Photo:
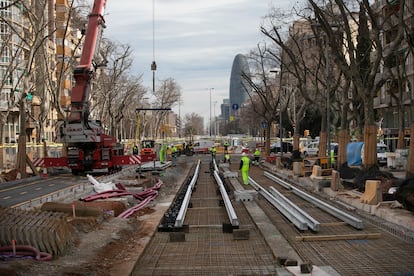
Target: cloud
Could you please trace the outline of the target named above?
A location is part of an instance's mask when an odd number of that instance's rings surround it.
[[[263,40],[259,30],[261,18],[269,12],[270,2],[259,0],[155,0],[155,21],[153,30],[153,1],[112,0],[107,2],[106,14],[107,28],[104,33],[106,37],[131,46],[134,50],[134,70],[138,75],[143,74],[145,85],[152,86],[152,73],[149,66],[154,58],[157,63],[156,80],[173,77],[182,88],[183,100],[181,107],[181,115],[194,112],[204,117],[207,123],[209,114],[209,95],[208,88],[214,87],[212,101],[217,101],[216,112],[219,116],[219,106],[224,98],[228,98],[230,74],[233,60],[238,53],[246,54]],[[152,40],[155,33],[155,41]]]

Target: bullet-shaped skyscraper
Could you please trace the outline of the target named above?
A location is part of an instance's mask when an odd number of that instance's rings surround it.
[[[249,76],[250,72],[246,57],[242,54],[237,54],[233,62],[230,79],[230,87],[229,91],[230,95],[230,116],[234,116],[243,103],[249,98],[247,90],[249,86],[247,81],[242,77],[242,72]]]

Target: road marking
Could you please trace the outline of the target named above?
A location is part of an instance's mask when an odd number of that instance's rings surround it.
[[[12,198],[10,197],[12,196],[7,196],[2,198],[5,200]]]
[[[55,186],[55,184],[48,184],[49,187],[51,187]]]
[[[34,190],[41,190],[42,188],[43,187],[39,187]]]
[[[28,193],[25,191],[23,192],[21,192],[20,195],[23,195]]]

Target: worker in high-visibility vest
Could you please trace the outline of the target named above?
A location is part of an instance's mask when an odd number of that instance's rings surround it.
[[[225,154],[228,153],[228,148],[230,145],[226,140],[223,145],[224,147],[224,152]]]
[[[137,155],[139,154],[138,150],[139,152],[139,149],[137,145],[135,144],[134,143],[133,150],[133,155]]]
[[[215,160],[216,156],[216,153],[217,151],[214,145],[210,148],[210,152],[212,157],[212,161]]]
[[[178,154],[178,150],[176,146],[174,144],[171,149],[171,154],[173,162],[173,166],[176,166],[177,158]]]
[[[248,156],[243,151],[240,163],[240,168],[239,168],[241,171],[243,182],[244,185],[248,185],[248,176],[250,165],[250,160]]]
[[[258,166],[259,164],[261,153],[259,149],[257,148],[256,147],[254,154],[254,165]]]
[[[230,154],[228,153],[227,152],[224,156],[224,163],[232,164],[231,163]]]
[[[165,160],[165,158],[167,151],[167,145],[165,144],[163,144],[160,149],[159,154],[159,158],[161,163],[163,164]]]

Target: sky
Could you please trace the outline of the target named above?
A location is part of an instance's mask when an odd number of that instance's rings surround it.
[[[237,54],[247,54],[265,40],[259,30],[264,17],[269,11],[272,6],[288,10],[293,5],[291,0],[142,0],[138,1],[126,0],[108,0],[106,4],[105,17],[107,27],[104,31],[104,36],[121,44],[127,44],[132,47],[134,55],[134,65],[131,73],[138,75],[143,75],[143,84],[152,90],[152,73],[150,66],[154,59],[158,65],[155,75],[155,82],[169,78],[174,78],[181,88],[182,98],[180,106],[173,107],[173,111],[182,117],[186,114],[196,113],[203,117],[206,124],[209,120],[210,114],[214,117],[220,115],[220,106],[224,98],[229,98],[229,85],[232,63]]]

